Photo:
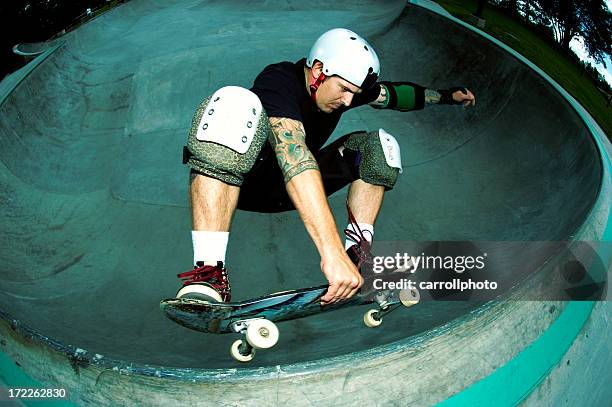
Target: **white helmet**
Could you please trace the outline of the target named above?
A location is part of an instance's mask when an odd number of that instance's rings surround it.
[[[356,33],[347,29],[336,28],[323,33],[316,41],[312,47],[306,62],[311,69],[316,59],[323,63],[323,73],[327,76],[337,75],[363,89],[371,87],[376,81],[380,73],[380,66],[378,56],[370,44]]]

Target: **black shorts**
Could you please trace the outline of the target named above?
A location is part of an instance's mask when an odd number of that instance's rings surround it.
[[[296,209],[287,193],[282,173],[275,157],[271,156],[266,158],[250,172],[246,175],[241,188],[238,204],[238,209],[249,211],[270,213],[287,211]],[[354,132],[342,137],[313,154],[318,164],[321,174],[326,195],[329,196],[359,178],[359,155],[351,150],[344,150],[342,155],[337,151]]]

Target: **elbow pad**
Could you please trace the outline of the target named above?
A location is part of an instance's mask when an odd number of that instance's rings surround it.
[[[387,103],[380,108],[385,108],[402,111],[419,110],[424,108],[425,104],[425,88],[419,85],[409,82],[391,82],[385,81],[380,83],[387,91]]]

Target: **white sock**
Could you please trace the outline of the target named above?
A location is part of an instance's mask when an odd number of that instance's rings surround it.
[[[229,232],[194,231],[192,231],[192,238],[194,258],[194,266],[198,261],[202,261],[208,265],[216,265],[219,260],[225,263],[225,259],[229,236]]]
[[[368,242],[372,242],[373,237],[374,229],[373,225],[368,224],[364,223],[357,223],[358,227],[361,229],[362,233]],[[345,241],[345,250],[357,243],[347,238]],[[354,229],[352,224],[347,225],[347,229],[352,231],[358,234],[358,232]]]

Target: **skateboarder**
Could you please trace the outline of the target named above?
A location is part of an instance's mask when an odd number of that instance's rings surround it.
[[[223,87],[201,103],[194,116],[183,161],[190,166],[190,192],[193,228],[194,269],[178,275],[184,283],[177,296],[230,302],[231,292],[225,260],[231,222],[235,209],[260,212],[278,212],[296,209],[321,257],[321,270],[329,283],[329,289],[321,300],[325,305],[352,297],[364,282],[357,268],[370,256],[369,249],[374,232],[374,224],[382,203],[384,192],[392,189],[402,169],[398,142],[384,130],[351,133],[322,148],[345,111],[368,103],[372,108],[411,111],[437,104],[475,105],[475,96],[464,87],[434,91],[410,82],[378,82],[380,69],[377,54],[367,41],[348,29],[336,28],[322,34],[313,45],[307,58],[294,62],[281,62],[267,66],[256,78],[250,90],[238,87]],[[343,246],[326,197],[349,184],[348,205],[353,214],[345,231],[349,237]]]

